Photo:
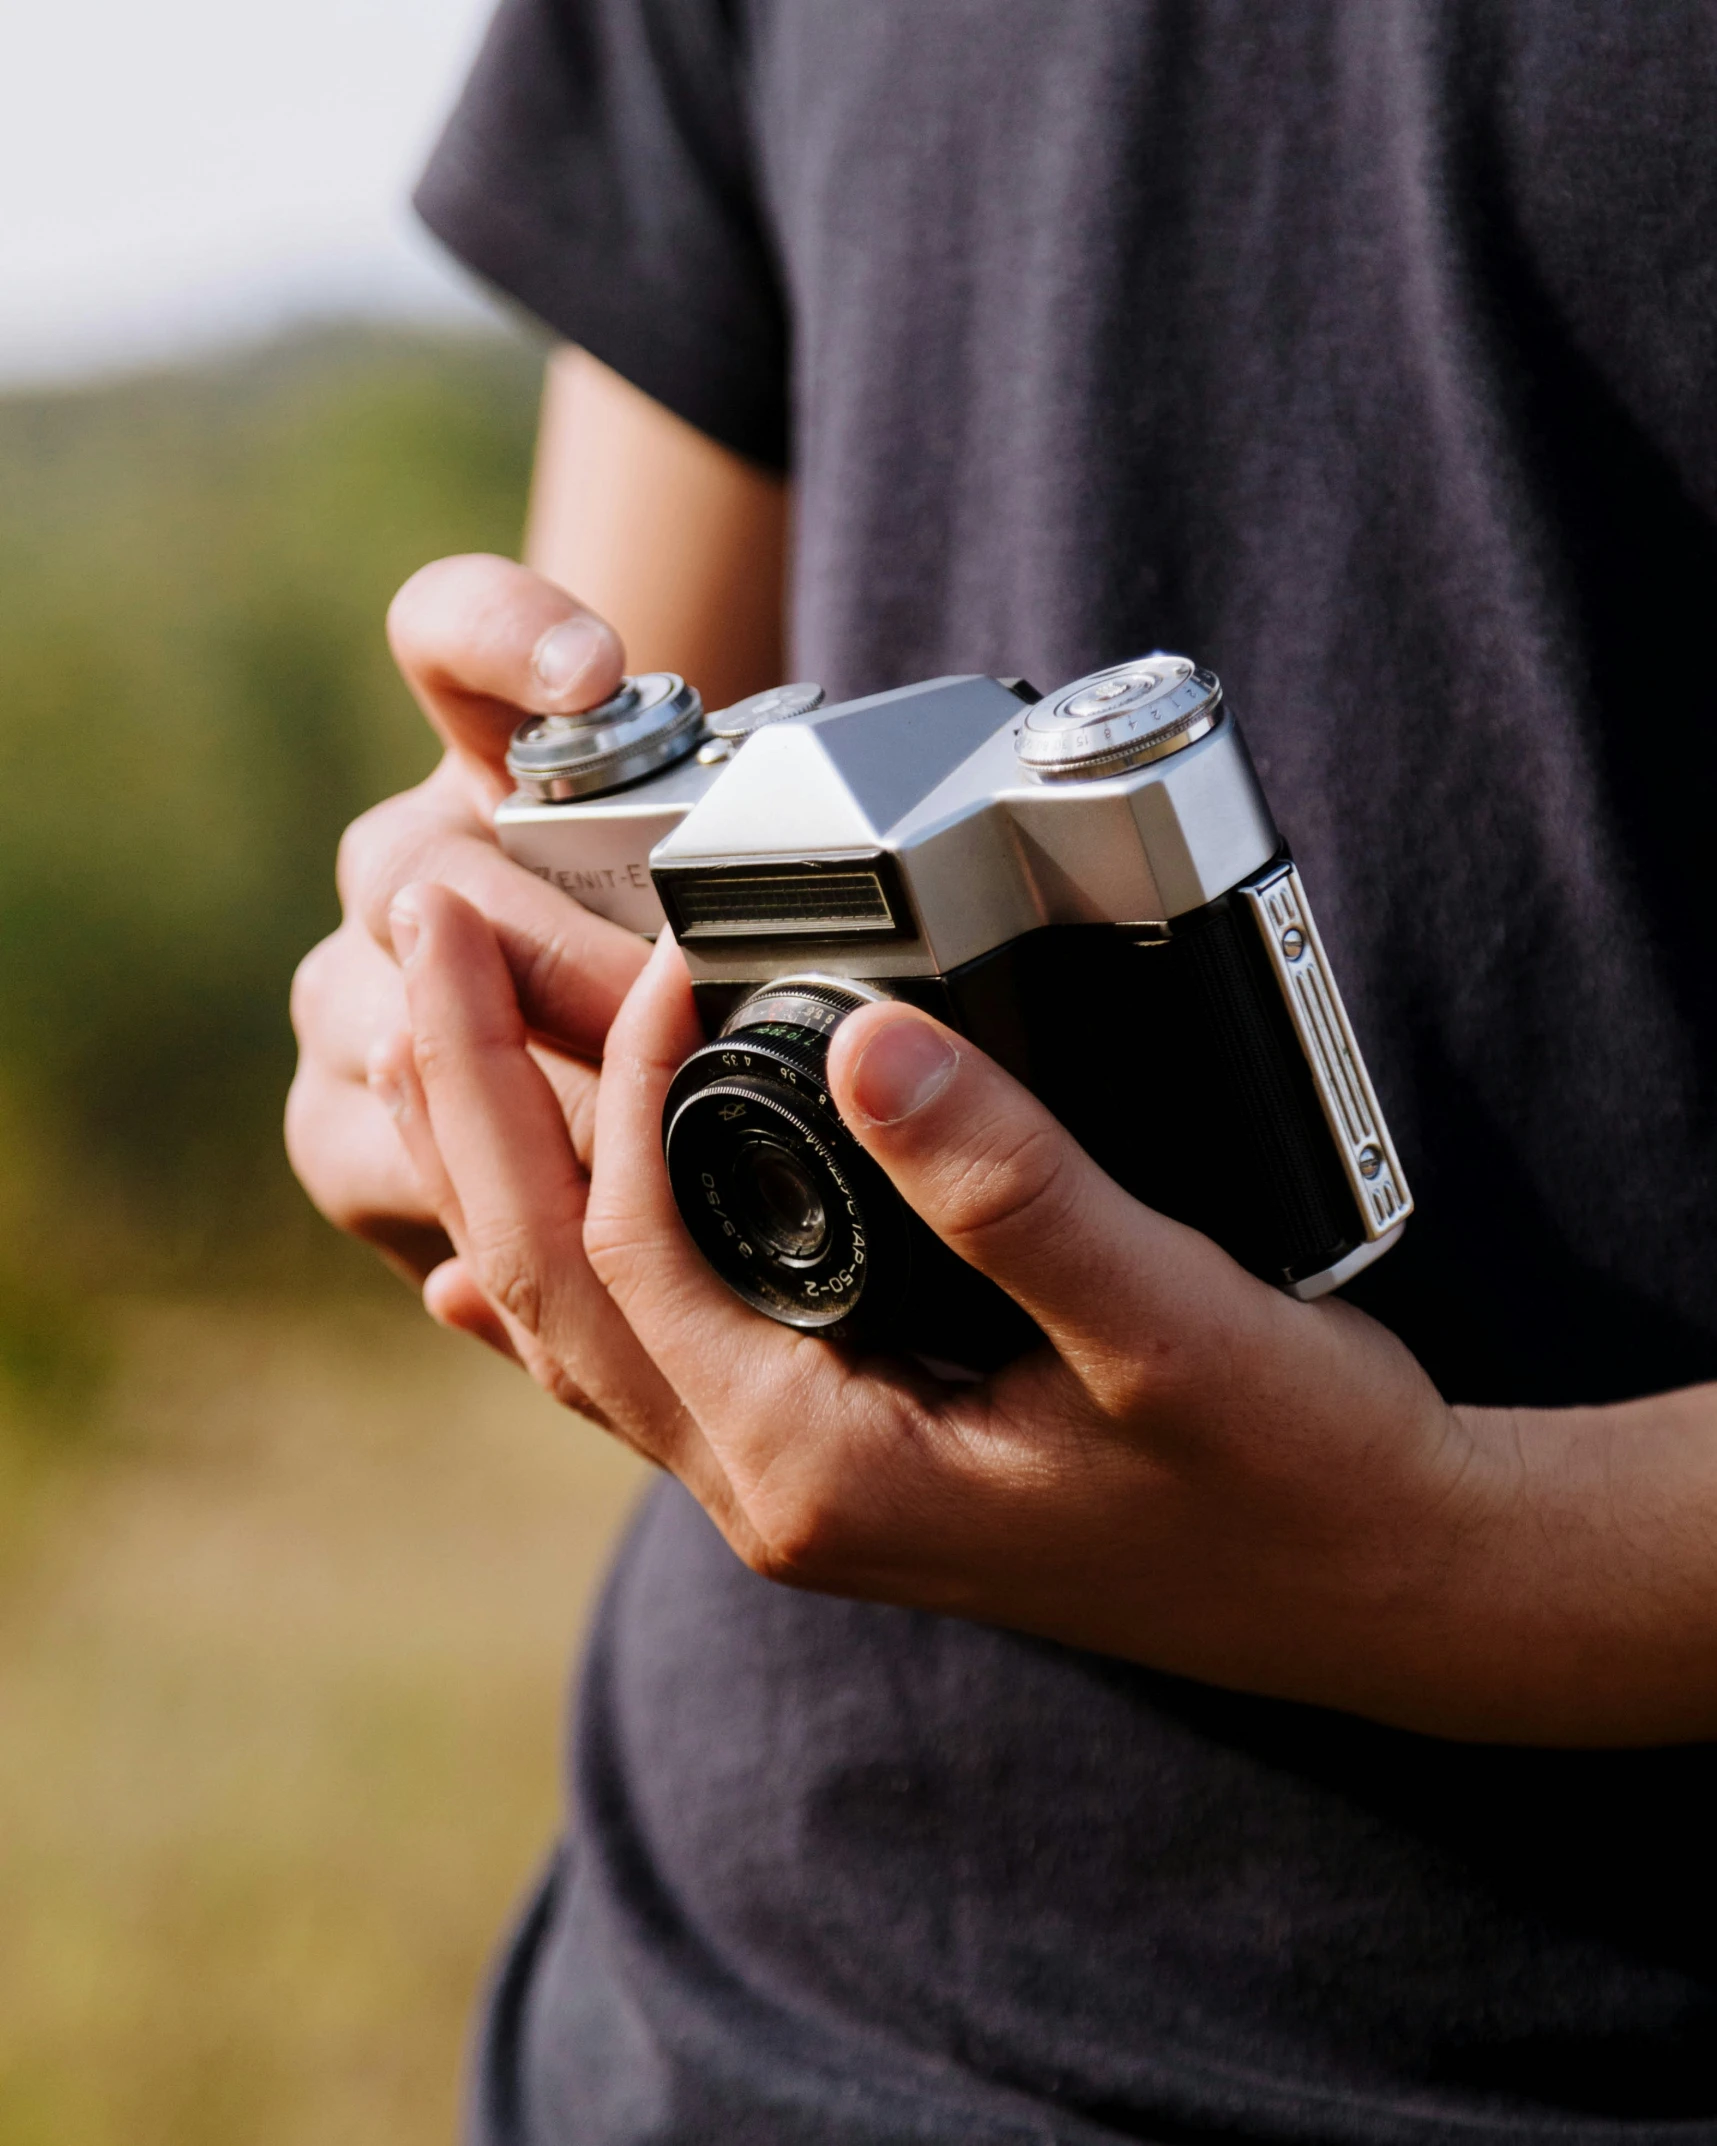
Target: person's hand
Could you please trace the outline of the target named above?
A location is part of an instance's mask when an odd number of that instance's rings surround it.
[[[503,764],[507,741],[522,712],[562,712],[596,704],[622,676],[623,654],[614,631],[551,582],[504,558],[476,556],[441,560],[408,580],[389,611],[389,641],[407,682],[447,747],[441,763],[424,784],[367,812],[345,834],[337,866],[344,922],[303,961],[293,984],[292,1014],[302,1056],[286,1107],[289,1158],[315,1203],[335,1224],[365,1239],[425,1286],[425,1300],[436,1317],[505,1346],[493,1309],[456,1257],[368,1074],[370,1057],[405,1021],[404,994],[393,952],[389,911],[401,886],[426,877],[464,890],[492,919],[517,979],[544,1073],[552,1082],[574,1139],[587,1148],[598,1058],[609,1021],[645,956],[644,944],[506,859],[493,838],[493,810],[511,789]]]
[[[508,961],[484,919],[444,888],[415,887],[395,904],[412,1026],[386,1057],[407,1142],[444,1223],[538,1379],[682,1477],[754,1570],[797,1585],[977,1617],[1237,1688],[1329,1705],[1433,1733],[1530,1741],[1622,1741],[1697,1732],[1711,1714],[1709,1594],[1660,1603],[1645,1639],[1649,1537],[1627,1544],[1628,1511],[1602,1503],[1624,1441],[1641,1429],[1625,1410],[1547,1412],[1450,1409],[1393,1335],[1336,1299],[1304,1306],[1248,1276],[1211,1242],[1132,1201],[1001,1069],[927,1017],[895,1002],[862,1008],[836,1032],[829,1074],[840,1112],[920,1216],[1033,1314],[1047,1344],[978,1385],[951,1386],[899,1361],[862,1360],[751,1313],[707,1268],[678,1219],[661,1159],[660,1114],[670,1076],[700,1039],[678,950],[665,940],[613,1025],[603,1066],[593,1182],[586,1184],[555,1095],[533,1061]]]

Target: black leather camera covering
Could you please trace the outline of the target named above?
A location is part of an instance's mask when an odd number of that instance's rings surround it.
[[[1327,1269],[1365,1241],[1364,1225],[1339,1164],[1319,1099],[1247,904],[1229,894],[1180,919],[1160,938],[1126,925],[1049,926],[1026,935],[942,977],[886,979],[888,993],[921,1007],[966,1036],[1032,1090],[1106,1171],[1145,1204],[1205,1233],[1257,1276],[1277,1284]],[[984,1346],[984,1294],[951,1287],[948,1252],[915,1222],[910,1275],[873,1276],[867,1315],[839,1338],[912,1346],[976,1364],[1016,1350],[1026,1338],[1013,1320]],[[713,1034],[754,984],[695,986],[706,1033]],[[999,1292],[991,1292],[989,1310],[1000,1320]]]

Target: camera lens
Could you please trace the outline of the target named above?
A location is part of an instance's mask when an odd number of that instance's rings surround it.
[[[741,1221],[766,1252],[781,1260],[802,1263],[815,1261],[829,1239],[829,1222],[823,1199],[809,1168],[785,1144],[764,1134],[753,1137],[737,1151],[731,1170],[733,1200]]]
[[[717,1039],[687,1059],[671,1086],[664,1114],[664,1144],[674,1197],[699,1247],[728,1284],[750,1304],[784,1323],[813,1330],[851,1323],[863,1305],[871,1314],[905,1275],[905,1205],[841,1121],[826,1091],[827,1041],[846,1014],[875,995],[863,986],[822,979],[791,979],[759,989],[736,1010]]]
[[[872,1348],[922,1352],[946,1363],[976,1368],[1002,1363],[1039,1337],[1023,1311],[933,1235],[841,1122],[826,1088],[826,1055],[832,1033],[853,1009],[881,995],[861,983],[801,975],[763,985],[741,1002],[715,1040],[691,1055],[675,1076],[664,1107],[663,1138],[670,1183],[682,1218],[707,1261],[745,1302],[783,1324]]]

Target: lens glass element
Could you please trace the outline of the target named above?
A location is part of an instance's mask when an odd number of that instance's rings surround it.
[[[797,1263],[815,1261],[828,1242],[829,1222],[822,1196],[806,1165],[784,1145],[766,1136],[752,1136],[734,1153],[729,1174],[729,1196],[742,1224],[767,1252],[781,1260]]]

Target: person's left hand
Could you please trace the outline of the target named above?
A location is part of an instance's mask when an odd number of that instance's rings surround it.
[[[754,1570],[808,1588],[969,1615],[1226,1685],[1340,1707],[1440,1734],[1521,1735],[1519,1647],[1533,1645],[1533,1615],[1508,1596],[1521,1468],[1518,1449],[1486,1414],[1450,1409],[1394,1336],[1339,1300],[1303,1305],[1252,1278],[1210,1241],[1135,1202],[994,1062],[924,1015],[893,1001],[859,1010],[830,1047],[830,1088],[845,1120],[929,1226],[1032,1313],[1046,1344],[977,1385],[946,1385],[909,1364],[854,1356],[751,1312],[711,1273],[678,1219],[663,1166],[659,1121],[670,1076],[701,1039],[678,949],[664,940],[616,1019],[607,1044],[589,1197],[552,1092],[528,1054],[516,994],[492,931],[446,889],[418,887],[398,912],[415,1046],[402,1039],[390,1068],[409,1148],[465,1261],[497,1303],[537,1377],[683,1477]]]

